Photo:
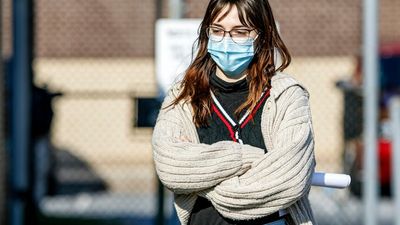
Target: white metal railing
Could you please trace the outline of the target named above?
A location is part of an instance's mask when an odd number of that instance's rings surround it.
[[[365,203],[364,214],[364,225],[376,225],[378,221],[377,219],[378,205],[378,194],[377,149],[377,140],[378,98],[378,76],[379,72],[378,49],[378,22],[379,0],[363,0],[363,75],[364,111],[364,127],[363,131],[364,153],[363,184],[363,198]]]

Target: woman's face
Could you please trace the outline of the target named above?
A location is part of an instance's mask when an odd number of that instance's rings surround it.
[[[236,44],[240,44],[244,40],[248,40],[249,37],[254,39],[257,37],[257,33],[254,28],[253,28],[241,23],[238,12],[237,7],[233,4],[231,8],[228,4],[221,11],[217,16],[210,26],[211,34],[209,34],[209,38],[213,37],[214,40],[218,39],[221,41],[223,37],[227,38],[231,38]],[[216,75],[223,80],[227,82],[235,82],[242,79],[246,77],[246,70],[237,76],[233,77],[231,76],[227,76],[218,66],[216,69]],[[243,15],[244,17],[247,15]]]
[[[257,32],[253,28],[241,23],[240,19],[239,18],[237,7],[233,4],[231,8],[228,4],[221,11],[218,15],[216,19],[212,22],[211,26],[213,27],[217,27],[221,28],[226,31],[228,31],[244,29],[247,30],[252,30],[250,33],[250,37],[255,39],[257,36]],[[230,35],[226,32],[225,35],[228,36]],[[225,18],[223,16],[226,14]],[[244,17],[246,16],[245,14]]]

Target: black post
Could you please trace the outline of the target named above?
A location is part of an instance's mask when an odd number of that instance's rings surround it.
[[[24,225],[35,221],[29,221],[32,210],[30,187],[30,160],[31,149],[30,128],[31,120],[30,116],[31,102],[32,78],[33,36],[33,7],[32,0],[13,0],[13,45],[11,63],[10,86],[11,104],[10,142],[10,172],[9,176],[11,193],[9,212],[9,225]]]
[[[164,203],[165,196],[164,187],[160,181],[161,180],[157,179],[158,181],[158,191],[157,206],[157,210],[156,225],[164,225],[165,220]]]
[[[4,81],[5,77],[4,75],[3,56],[2,35],[3,31],[2,23],[3,1],[0,1],[0,224],[5,224],[5,209],[6,187],[6,161],[5,138],[5,119],[4,121],[5,111],[4,113],[5,106],[4,102],[5,98],[5,85]]]
[[[162,17],[163,1],[164,0],[155,0],[156,12],[156,19],[160,19]]]

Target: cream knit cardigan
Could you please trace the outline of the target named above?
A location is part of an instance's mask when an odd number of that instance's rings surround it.
[[[289,75],[278,73],[272,77],[270,96],[264,106],[261,122],[261,129],[268,152],[264,154],[264,150],[248,145],[244,145],[231,141],[222,141],[210,145],[200,143],[193,121],[193,112],[189,103],[182,103],[176,106],[166,107],[176,98],[180,90],[180,84],[175,85],[170,91],[163,104],[154,129],[152,143],[154,160],[157,173],[162,183],[169,189],[174,192],[176,210],[182,225],[186,225],[198,195],[204,197],[211,201],[216,210],[227,218],[239,220],[249,220],[269,215],[281,209],[286,209],[290,215],[294,224],[315,224],[308,197],[311,185],[311,177],[314,171],[315,164],[314,151],[314,138],[309,103],[309,95],[305,88]]]

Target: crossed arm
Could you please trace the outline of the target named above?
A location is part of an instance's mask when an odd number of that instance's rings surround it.
[[[175,193],[196,193],[210,200],[218,211],[226,217],[234,219],[248,219],[272,213],[282,208],[286,208],[308,193],[315,164],[313,149],[314,143],[308,100],[302,88],[291,88],[281,97],[286,106],[282,113],[276,115],[277,120],[280,120],[280,126],[276,127],[276,132],[273,136],[273,149],[269,149],[266,155],[263,150],[247,145],[242,145],[229,141],[219,142],[209,145],[181,141],[181,136],[185,133],[181,119],[173,116],[173,109],[161,113],[154,131],[153,146],[157,172],[162,182]],[[172,129],[165,128],[173,126]]]
[[[192,140],[182,141],[182,137],[186,135],[189,124],[183,125],[182,115],[179,111],[181,106],[163,108],[161,111],[154,129],[152,142],[153,148],[153,156],[155,163],[157,173],[162,183],[169,189],[178,194],[187,194],[196,192],[213,187],[225,180],[231,177],[237,176],[242,174],[249,169],[253,162],[264,155],[264,150],[248,145],[244,145],[231,141],[222,141],[210,145],[198,143],[193,143]],[[167,98],[163,105],[169,105],[169,98]]]

